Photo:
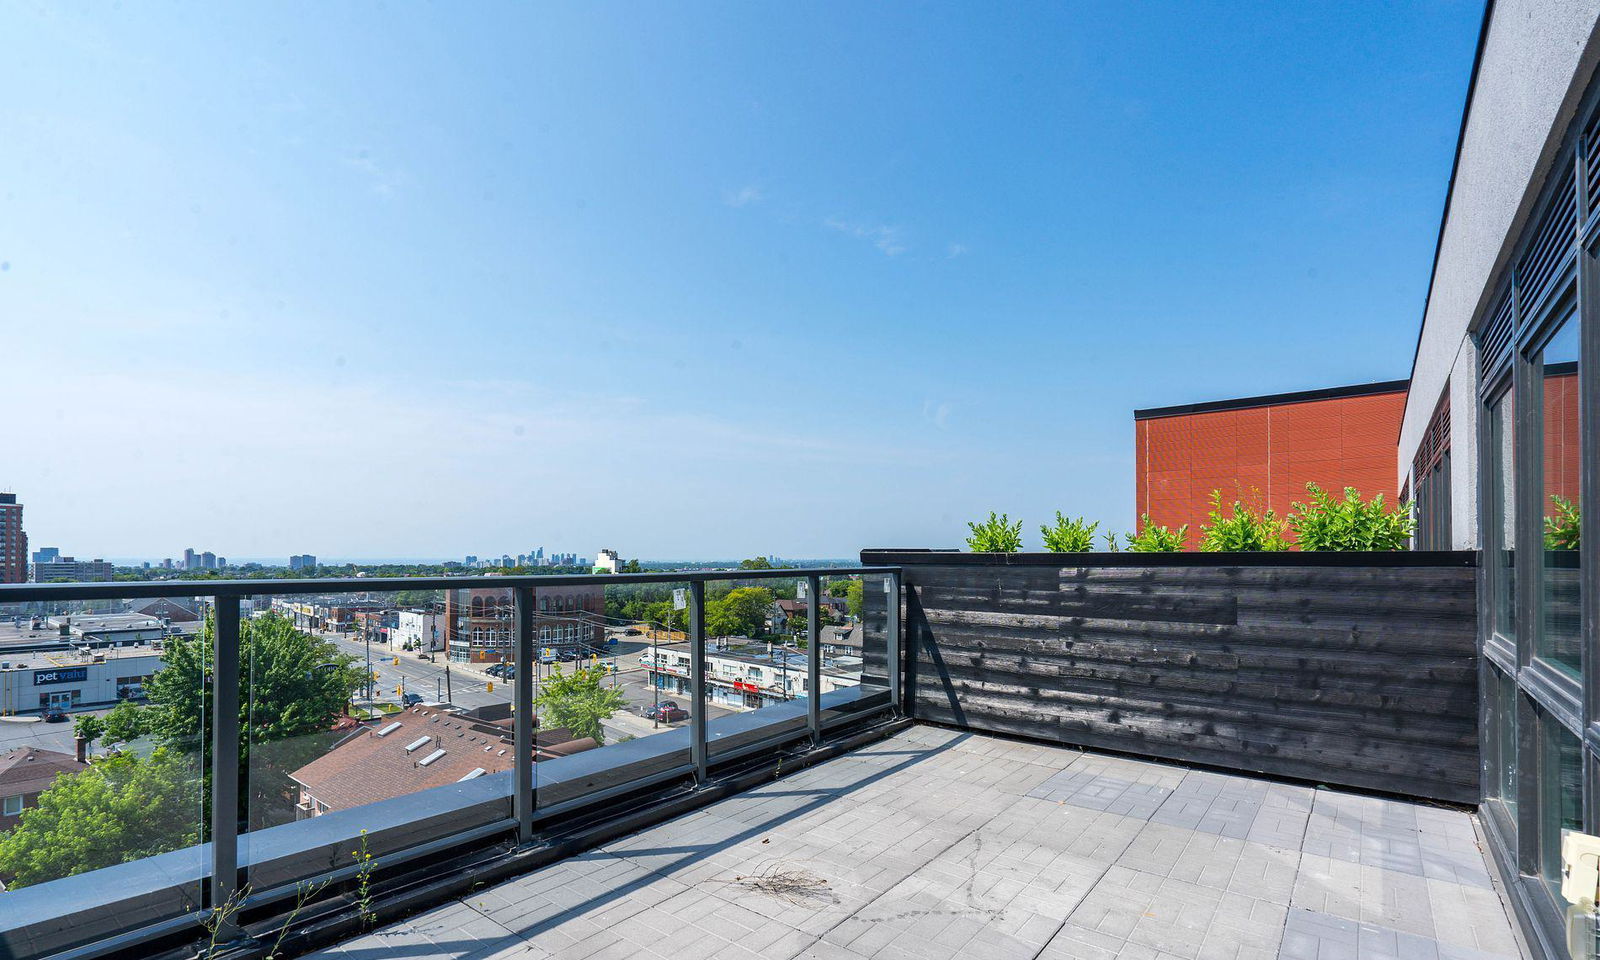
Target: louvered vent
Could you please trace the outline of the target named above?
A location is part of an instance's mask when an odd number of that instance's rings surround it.
[[[1502,292],[1480,334],[1480,379],[1487,380],[1489,374],[1497,369],[1508,360],[1514,331],[1513,314],[1513,302],[1509,288]]]
[[[1414,459],[1413,471],[1416,476],[1423,477],[1433,470],[1435,466],[1439,464],[1450,447],[1450,435],[1451,413],[1448,390],[1439,402]]]
[[[1568,167],[1562,174],[1529,244],[1517,264],[1516,281],[1522,303],[1530,307],[1539,304],[1557,277],[1574,247],[1577,212],[1572,168]]]
[[[1600,111],[1596,111],[1583,135],[1583,154],[1586,159],[1586,194],[1590,211],[1600,207]]]

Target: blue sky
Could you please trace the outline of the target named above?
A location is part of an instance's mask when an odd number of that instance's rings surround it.
[[[967,520],[995,508],[1025,519],[1028,543],[1057,508],[1123,530],[1133,522],[1133,408],[1405,377],[1416,335],[1482,5],[1467,1],[1408,4],[492,4],[10,5],[0,17],[0,338],[11,410],[0,478],[26,505],[30,537],[81,556],[165,556],[191,545],[232,556],[448,556],[554,546],[590,555],[601,545],[645,557],[850,556],[863,546],[956,546]]]

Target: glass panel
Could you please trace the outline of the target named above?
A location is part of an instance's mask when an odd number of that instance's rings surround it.
[[[1539,822],[1540,828],[1540,871],[1554,898],[1560,901],[1561,858],[1560,845],[1563,830],[1582,830],[1582,789],[1583,773],[1582,750],[1578,738],[1561,725],[1551,714],[1540,712]]]
[[[191,599],[37,603],[0,605],[0,796],[7,798],[0,816],[0,936],[35,921],[52,927],[41,941],[21,936],[6,940],[63,947],[123,931],[127,921],[117,902],[125,897],[142,901],[129,910],[152,921],[196,909],[208,861],[199,849],[208,829],[205,776],[209,654],[205,603]],[[81,909],[84,902],[100,905],[90,914],[55,920],[63,909]]]
[[[1540,590],[1539,655],[1575,674],[1581,670],[1581,584],[1579,555],[1580,477],[1581,453],[1578,380],[1579,324],[1576,317],[1565,323],[1541,352],[1542,398],[1543,559]]]
[[[707,643],[708,749],[711,757],[786,731],[798,731],[806,728],[808,616],[811,602],[805,578],[780,578],[742,581],[720,581],[707,584]],[[843,617],[835,612],[834,600],[824,588],[820,611],[822,625],[831,625]]]
[[[340,866],[414,842],[432,817],[441,836],[511,816],[511,684],[498,673],[500,656],[511,656],[512,612],[510,588],[462,590],[345,593],[251,598],[241,608],[241,760],[247,775],[241,790],[241,857],[254,888],[265,889],[327,869],[326,854],[320,864],[295,855],[306,835],[298,822],[321,817],[324,831],[339,829],[362,845],[339,851]],[[460,638],[467,637],[467,662],[450,660]],[[405,827],[406,840],[385,840],[384,831]]]
[[[891,578],[885,575],[861,575],[824,579],[824,594],[830,606],[831,618],[839,622],[822,628],[821,637],[823,706],[825,713],[835,716],[858,712],[887,704],[888,603]]]
[[[688,726],[693,707],[689,694],[688,583],[538,588],[535,615],[535,718],[537,722],[535,780],[541,806],[549,806],[683,768],[690,762]]]
[[[1491,596],[1493,630],[1515,643],[1515,508],[1513,398],[1509,390],[1489,407],[1489,511],[1486,548],[1491,551]]]
[[[1487,672],[1488,686],[1485,693],[1488,712],[1485,745],[1486,762],[1489,772],[1487,787],[1489,797],[1505,804],[1514,825],[1516,804],[1516,688],[1513,680],[1497,668],[1491,666]]]

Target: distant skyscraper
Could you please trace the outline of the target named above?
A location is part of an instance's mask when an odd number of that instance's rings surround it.
[[[316,555],[305,554],[307,555],[294,555],[289,558],[289,566],[290,570],[308,570],[315,569],[318,565]]]
[[[188,570],[197,568],[197,554],[193,548],[186,548],[183,555],[182,569]]]
[[[33,563],[47,563],[59,559],[61,555],[60,549],[55,547],[44,547],[33,552],[32,559]]]
[[[199,567],[202,569],[215,569],[217,565],[217,559],[215,554],[210,551],[204,551],[199,556]]]
[[[0,583],[17,583],[26,582],[28,577],[28,540],[23,528],[23,505],[17,502],[16,494],[0,493]]]

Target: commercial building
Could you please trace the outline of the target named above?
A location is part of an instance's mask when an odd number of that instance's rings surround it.
[[[618,573],[623,563],[616,551],[602,548],[598,552],[596,561],[593,568],[595,572]]]
[[[1335,494],[1352,486],[1368,497],[1381,492],[1392,502],[1400,491],[1395,479],[1395,444],[1406,399],[1407,380],[1140,410],[1135,412],[1136,518],[1148,514],[1154,523],[1175,529],[1188,524],[1189,546],[1197,544],[1201,525],[1208,520],[1213,492],[1220,491],[1226,503],[1238,500],[1274,510],[1280,517],[1291,511],[1293,502],[1306,500],[1309,481]]]
[[[1600,830],[1600,513],[1582,508],[1600,496],[1600,182],[1600,88],[1594,80],[1600,53],[1600,5],[1525,0],[1491,3],[1484,20],[1399,434],[1396,484],[1417,491],[1418,521],[1437,544],[1478,550],[1482,822],[1535,952],[1543,957],[1565,957],[1572,933],[1593,944],[1595,932],[1561,893],[1563,833]]]
[[[114,577],[115,569],[113,564],[102,559],[84,560],[80,561],[72,556],[57,556],[53,559],[41,562],[36,560],[32,565],[32,581],[37,582],[63,581],[86,582],[111,581]]]
[[[751,710],[807,697],[807,656],[799,650],[774,648],[771,644],[749,643],[736,648],[708,651],[706,680],[709,702],[733,710]],[[646,671],[647,683],[666,694],[681,697],[690,696],[690,653],[686,644],[671,644],[651,648],[639,653],[638,662]],[[860,657],[825,658],[820,674],[822,694],[860,685]]]
[[[533,617],[536,641],[545,660],[566,659],[600,651],[605,642],[604,587],[594,586],[532,587]],[[445,640],[450,660],[457,662],[495,662],[512,657],[513,613],[513,592],[511,588],[445,590],[444,619]]]
[[[28,540],[23,528],[23,505],[18,502],[15,493],[0,493],[0,583],[22,583],[28,580]]]
[[[443,614],[422,610],[401,610],[396,612],[393,626],[389,628],[388,641],[391,648],[430,651],[444,650],[446,633]]]
[[[306,554],[304,555],[292,555],[289,559],[289,569],[293,571],[308,570],[314,570],[318,565],[317,559],[315,555]]]
[[[142,644],[104,649],[63,649],[18,653],[6,651],[0,654],[19,659],[0,659],[0,715],[29,714],[51,707],[67,710],[114,704],[122,700],[143,698],[145,682],[164,666],[159,645]]]

